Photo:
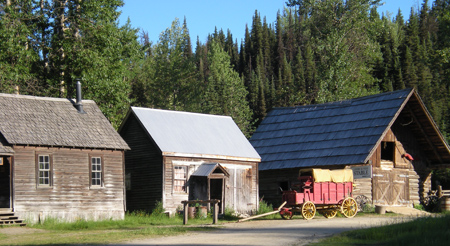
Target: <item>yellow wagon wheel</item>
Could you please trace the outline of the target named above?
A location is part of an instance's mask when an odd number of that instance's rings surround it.
[[[322,214],[323,214],[323,216],[329,219],[334,218],[336,216],[337,212],[337,210],[332,209],[328,210],[329,209],[325,210],[324,210]]]
[[[302,215],[304,219],[308,220],[312,219],[315,216],[316,210],[315,204],[310,201],[306,201],[302,206],[302,210],[301,208]]]
[[[357,205],[356,201],[353,198],[349,197],[342,202],[341,208],[341,212],[345,217],[350,218],[354,217],[357,213],[358,208]]]

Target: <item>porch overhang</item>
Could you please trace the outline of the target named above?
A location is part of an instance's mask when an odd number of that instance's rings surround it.
[[[218,163],[207,163],[200,165],[198,168],[191,176],[203,177],[212,178],[215,176],[229,177],[230,176],[226,169]]]

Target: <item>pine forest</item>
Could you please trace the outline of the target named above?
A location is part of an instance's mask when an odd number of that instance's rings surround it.
[[[120,27],[118,23],[119,9],[124,3],[120,0],[2,0],[0,4],[0,92],[66,98],[75,98],[75,79],[80,78],[83,84],[83,97],[95,101],[117,129],[131,105],[136,106],[224,115],[230,115],[248,138],[271,108],[322,103],[341,100],[412,87],[416,88],[434,119],[448,140],[450,131],[449,93],[450,63],[450,0],[435,0],[432,5],[424,0],[418,9],[412,9],[407,20],[400,11],[393,16],[377,13],[380,0],[289,0],[283,10],[278,10],[276,22],[270,23],[255,10],[252,23],[242,27],[246,37],[238,42],[228,30],[212,30],[208,37],[190,37],[187,19],[175,19],[170,27],[162,31],[158,42],[151,42],[146,31],[132,28],[130,22]]]

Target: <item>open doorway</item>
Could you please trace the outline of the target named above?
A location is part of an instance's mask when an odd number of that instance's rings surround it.
[[[226,169],[218,163],[207,163],[200,165],[194,173],[192,173],[189,182],[189,200],[209,200],[216,199],[220,200],[218,205],[220,214],[224,213],[225,207],[225,187],[227,178],[230,176]],[[208,209],[210,209],[210,204],[208,204]]]
[[[10,164],[8,158],[4,156],[0,156],[0,208],[11,208],[11,204],[10,200],[11,198],[11,185],[10,174],[11,176]]]
[[[224,200],[224,179],[222,178],[218,178],[220,179],[210,179],[210,199],[216,199],[220,200],[220,203],[218,204],[219,210],[219,214],[221,214],[225,211],[224,210],[223,204],[225,204],[223,198]]]

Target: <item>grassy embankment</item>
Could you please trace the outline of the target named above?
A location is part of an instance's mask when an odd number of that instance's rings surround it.
[[[134,213],[126,215],[124,220],[89,221],[81,220],[71,223],[60,222],[52,219],[47,220],[41,224],[28,225],[27,228],[17,228],[14,232],[10,226],[6,226],[0,227],[0,245],[59,245],[82,244],[103,244],[114,243],[157,236],[163,236],[176,235],[192,231],[201,231],[211,230],[215,229],[204,225],[213,223],[211,218],[197,218],[189,220],[188,226],[182,226],[182,216],[175,216],[170,218],[163,214],[157,214]]]
[[[450,239],[450,212],[429,217],[422,217],[408,222],[364,229],[355,230],[342,233],[313,244],[311,245],[333,245],[337,246],[368,245],[401,245],[416,246],[431,245],[435,246],[442,245],[449,245]]]

